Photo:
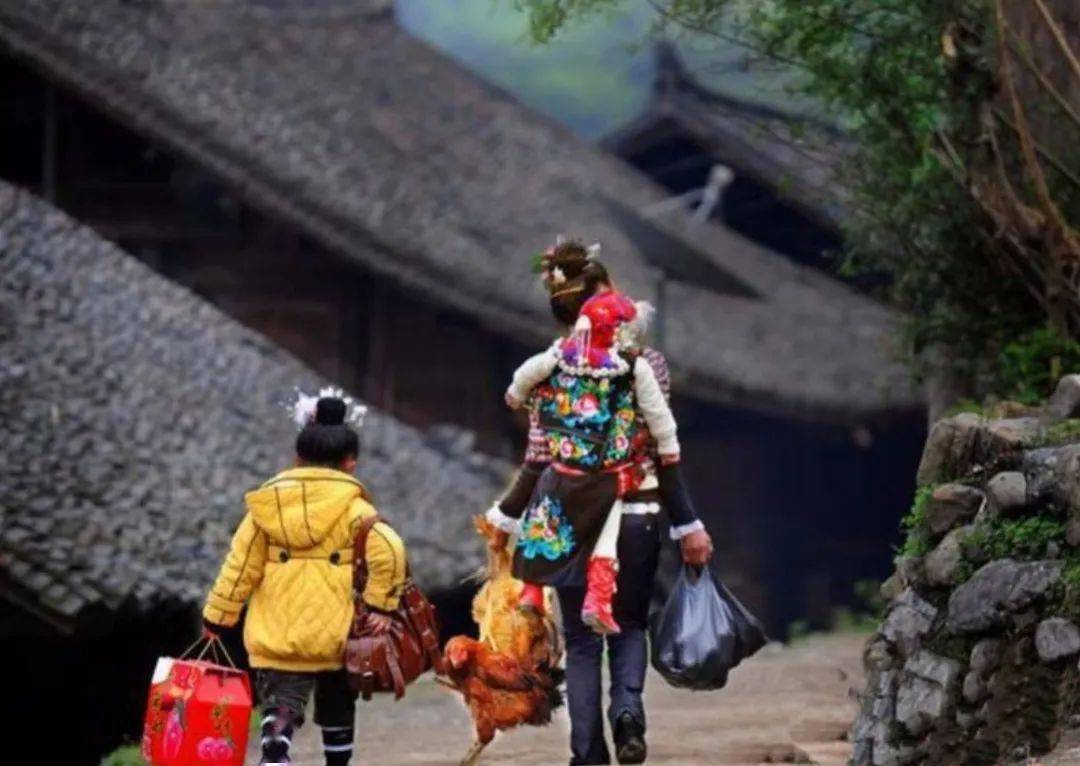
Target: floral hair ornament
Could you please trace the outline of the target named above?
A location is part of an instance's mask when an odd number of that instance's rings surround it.
[[[555,243],[542,252],[532,256],[531,263],[533,272],[539,275],[542,283],[547,289],[560,288],[569,281],[563,268],[555,262],[555,253],[558,248],[568,242],[565,236],[561,234],[556,237]],[[598,242],[586,247],[586,260],[591,262],[598,258],[601,246]],[[572,289],[572,292],[580,290]]]
[[[345,402],[346,412],[344,423],[359,431],[362,427],[368,411],[367,407],[346,394],[342,389],[335,387],[324,387],[314,395],[307,394],[298,388],[295,389],[295,399],[288,408],[297,427],[301,429],[315,421],[318,401],[323,398],[336,398]]]

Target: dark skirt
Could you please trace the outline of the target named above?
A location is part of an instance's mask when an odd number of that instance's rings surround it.
[[[586,565],[606,519],[616,500],[618,482],[615,474],[607,473],[572,475],[561,473],[552,465],[544,469],[537,482],[522,518],[522,527],[514,555],[513,576],[526,581],[559,587],[584,586]]]

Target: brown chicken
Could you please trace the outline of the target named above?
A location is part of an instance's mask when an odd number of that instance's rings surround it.
[[[561,661],[562,643],[558,626],[552,617],[553,605],[550,599],[544,615],[518,610],[518,603],[523,583],[512,576],[510,551],[504,547],[496,547],[493,542],[495,528],[482,516],[478,516],[475,522],[477,531],[487,542],[488,562],[483,574],[483,584],[472,602],[472,616],[479,628],[479,639],[491,649],[509,654],[527,664],[555,667]]]
[[[543,666],[532,668],[511,655],[491,650],[482,642],[463,636],[451,638],[444,649],[450,682],[461,693],[473,719],[476,731],[476,741],[461,762],[461,766],[475,766],[484,748],[493,740],[496,733],[522,725],[542,726],[550,723],[552,713],[563,701],[559,686],[563,678],[560,670]]]
[[[488,542],[488,562],[483,584],[473,601],[472,614],[479,627],[479,641],[462,635],[449,640],[445,648],[449,686],[460,692],[473,718],[476,730],[476,741],[462,762],[462,766],[473,766],[497,732],[523,725],[545,725],[550,722],[552,711],[562,703],[560,687],[563,674],[557,666],[561,659],[562,649],[558,628],[548,612],[543,615],[517,610],[522,583],[511,576],[509,551],[492,544],[494,528],[480,516],[476,522],[477,530]]]

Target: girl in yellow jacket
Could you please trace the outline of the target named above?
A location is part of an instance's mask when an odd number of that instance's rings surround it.
[[[202,612],[209,634],[235,625],[245,604],[248,608],[244,636],[264,714],[262,725],[262,764],[290,764],[288,755],[292,734],[301,725],[309,697],[315,692],[314,721],[321,727],[327,766],[348,766],[352,753],[356,695],[349,689],[344,664],[345,643],[354,612],[352,589],[353,543],[358,522],[375,513],[364,487],[352,475],[357,465],[359,438],[346,421],[350,402],[333,396],[318,399],[313,415],[296,438],[297,467],[282,472],[245,497],[247,511],[233,539],[231,548]],[[376,630],[390,627],[386,613],[397,608],[406,573],[405,549],[398,535],[381,521],[373,527],[365,545],[369,579],[362,597],[371,610],[369,626]]]

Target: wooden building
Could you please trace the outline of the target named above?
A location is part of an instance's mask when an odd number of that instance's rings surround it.
[[[660,343],[672,363],[689,476],[731,582],[777,629],[798,616],[823,621],[831,605],[848,600],[854,580],[885,573],[897,521],[907,504],[923,428],[922,400],[890,350],[891,312],[833,280],[716,224],[696,225],[680,212],[658,218],[644,213],[671,195],[618,158],[586,144],[402,31],[384,1],[223,0],[209,4],[172,0],[27,0],[0,7],[0,176],[39,193],[76,219],[403,423],[426,430],[447,423],[474,433],[477,447],[488,454],[512,459],[522,446],[522,430],[500,402],[510,369],[551,337],[554,329],[528,260],[561,233],[603,243],[605,260],[626,292],[660,304]]]
[[[605,138],[602,145],[675,194],[682,196],[695,211],[702,201],[694,192],[708,186],[717,166],[725,169],[721,194],[706,212],[707,216],[763,246],[811,267],[831,269],[841,246],[839,227],[844,215],[844,196],[833,177],[849,142],[836,128],[813,117],[797,115],[710,89],[689,72],[672,44],[660,43],[655,50],[656,66],[651,100],[640,115]]]

